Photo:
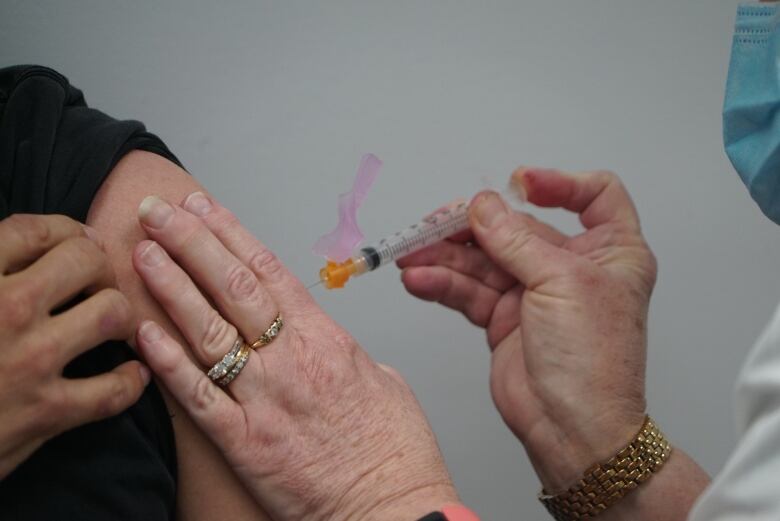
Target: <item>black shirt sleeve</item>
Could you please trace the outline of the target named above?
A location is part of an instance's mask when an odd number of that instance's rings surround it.
[[[0,483],[0,518],[20,521],[61,519],[98,520],[173,520],[176,494],[176,456],[171,421],[159,391],[152,382],[134,406],[116,417],[83,426],[52,439]],[[178,164],[177,160],[160,139],[150,133],[138,121],[118,121],[86,105],[83,94],[54,70],[36,66],[18,66],[0,70],[0,220],[13,213],[65,214],[83,223],[95,194],[115,164],[130,150],[141,149],[156,153]],[[67,377],[86,377],[107,371],[136,356],[125,342],[107,342],[84,354],[65,367]]]
[[[67,79],[51,69],[33,66],[18,66],[0,70],[0,201],[0,216],[16,213],[61,213],[83,222],[96,192],[115,164],[130,150],[139,149],[154,152],[176,163],[181,164],[158,137],[148,132],[139,121],[118,121],[97,110],[87,107],[82,92],[69,84]]]

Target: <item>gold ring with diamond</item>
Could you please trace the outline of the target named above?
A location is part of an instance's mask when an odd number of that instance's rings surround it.
[[[251,344],[251,348],[254,350],[264,347],[272,342],[283,328],[284,322],[281,313],[278,313],[273,323],[268,328],[256,341]]]
[[[224,355],[222,359],[218,362],[209,370],[207,374],[210,379],[215,382],[225,377],[236,363],[237,357],[242,347],[245,343],[244,339],[238,335],[231,349]]]
[[[247,364],[249,356],[251,352],[251,348],[247,343],[243,343],[236,357],[234,365],[231,367],[229,372],[222,378],[217,381],[218,385],[225,387],[235,379]]]

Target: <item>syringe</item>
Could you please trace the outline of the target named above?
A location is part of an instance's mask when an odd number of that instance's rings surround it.
[[[382,240],[375,244],[361,249],[349,259],[340,263],[329,261],[320,271],[320,281],[327,289],[342,288],[349,279],[373,271],[382,266],[444,239],[468,228],[468,203],[464,201],[453,204],[438,211],[415,224]]]

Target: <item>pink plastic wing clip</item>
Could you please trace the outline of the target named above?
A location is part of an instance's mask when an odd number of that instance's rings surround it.
[[[338,208],[339,222],[334,230],[318,239],[312,250],[314,254],[326,257],[329,261],[344,262],[351,256],[354,250],[363,240],[364,236],[357,224],[357,212],[379,172],[382,162],[372,154],[365,154],[362,159],[351,191],[340,195],[338,201]]]

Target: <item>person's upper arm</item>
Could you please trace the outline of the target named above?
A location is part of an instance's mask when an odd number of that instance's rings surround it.
[[[129,153],[117,163],[94,198],[87,217],[87,223],[98,231],[116,272],[118,286],[126,295],[135,308],[139,319],[151,319],[162,325],[185,345],[177,329],[146,290],[133,268],[131,259],[133,248],[146,236],[137,221],[137,208],[146,195],[157,195],[171,202],[179,202],[191,192],[204,189],[178,165],[154,153],[136,150]],[[195,426],[174,400],[164,391],[174,427],[178,464],[177,516],[186,520],[241,519],[263,520],[269,518],[244,489],[218,451]]]

